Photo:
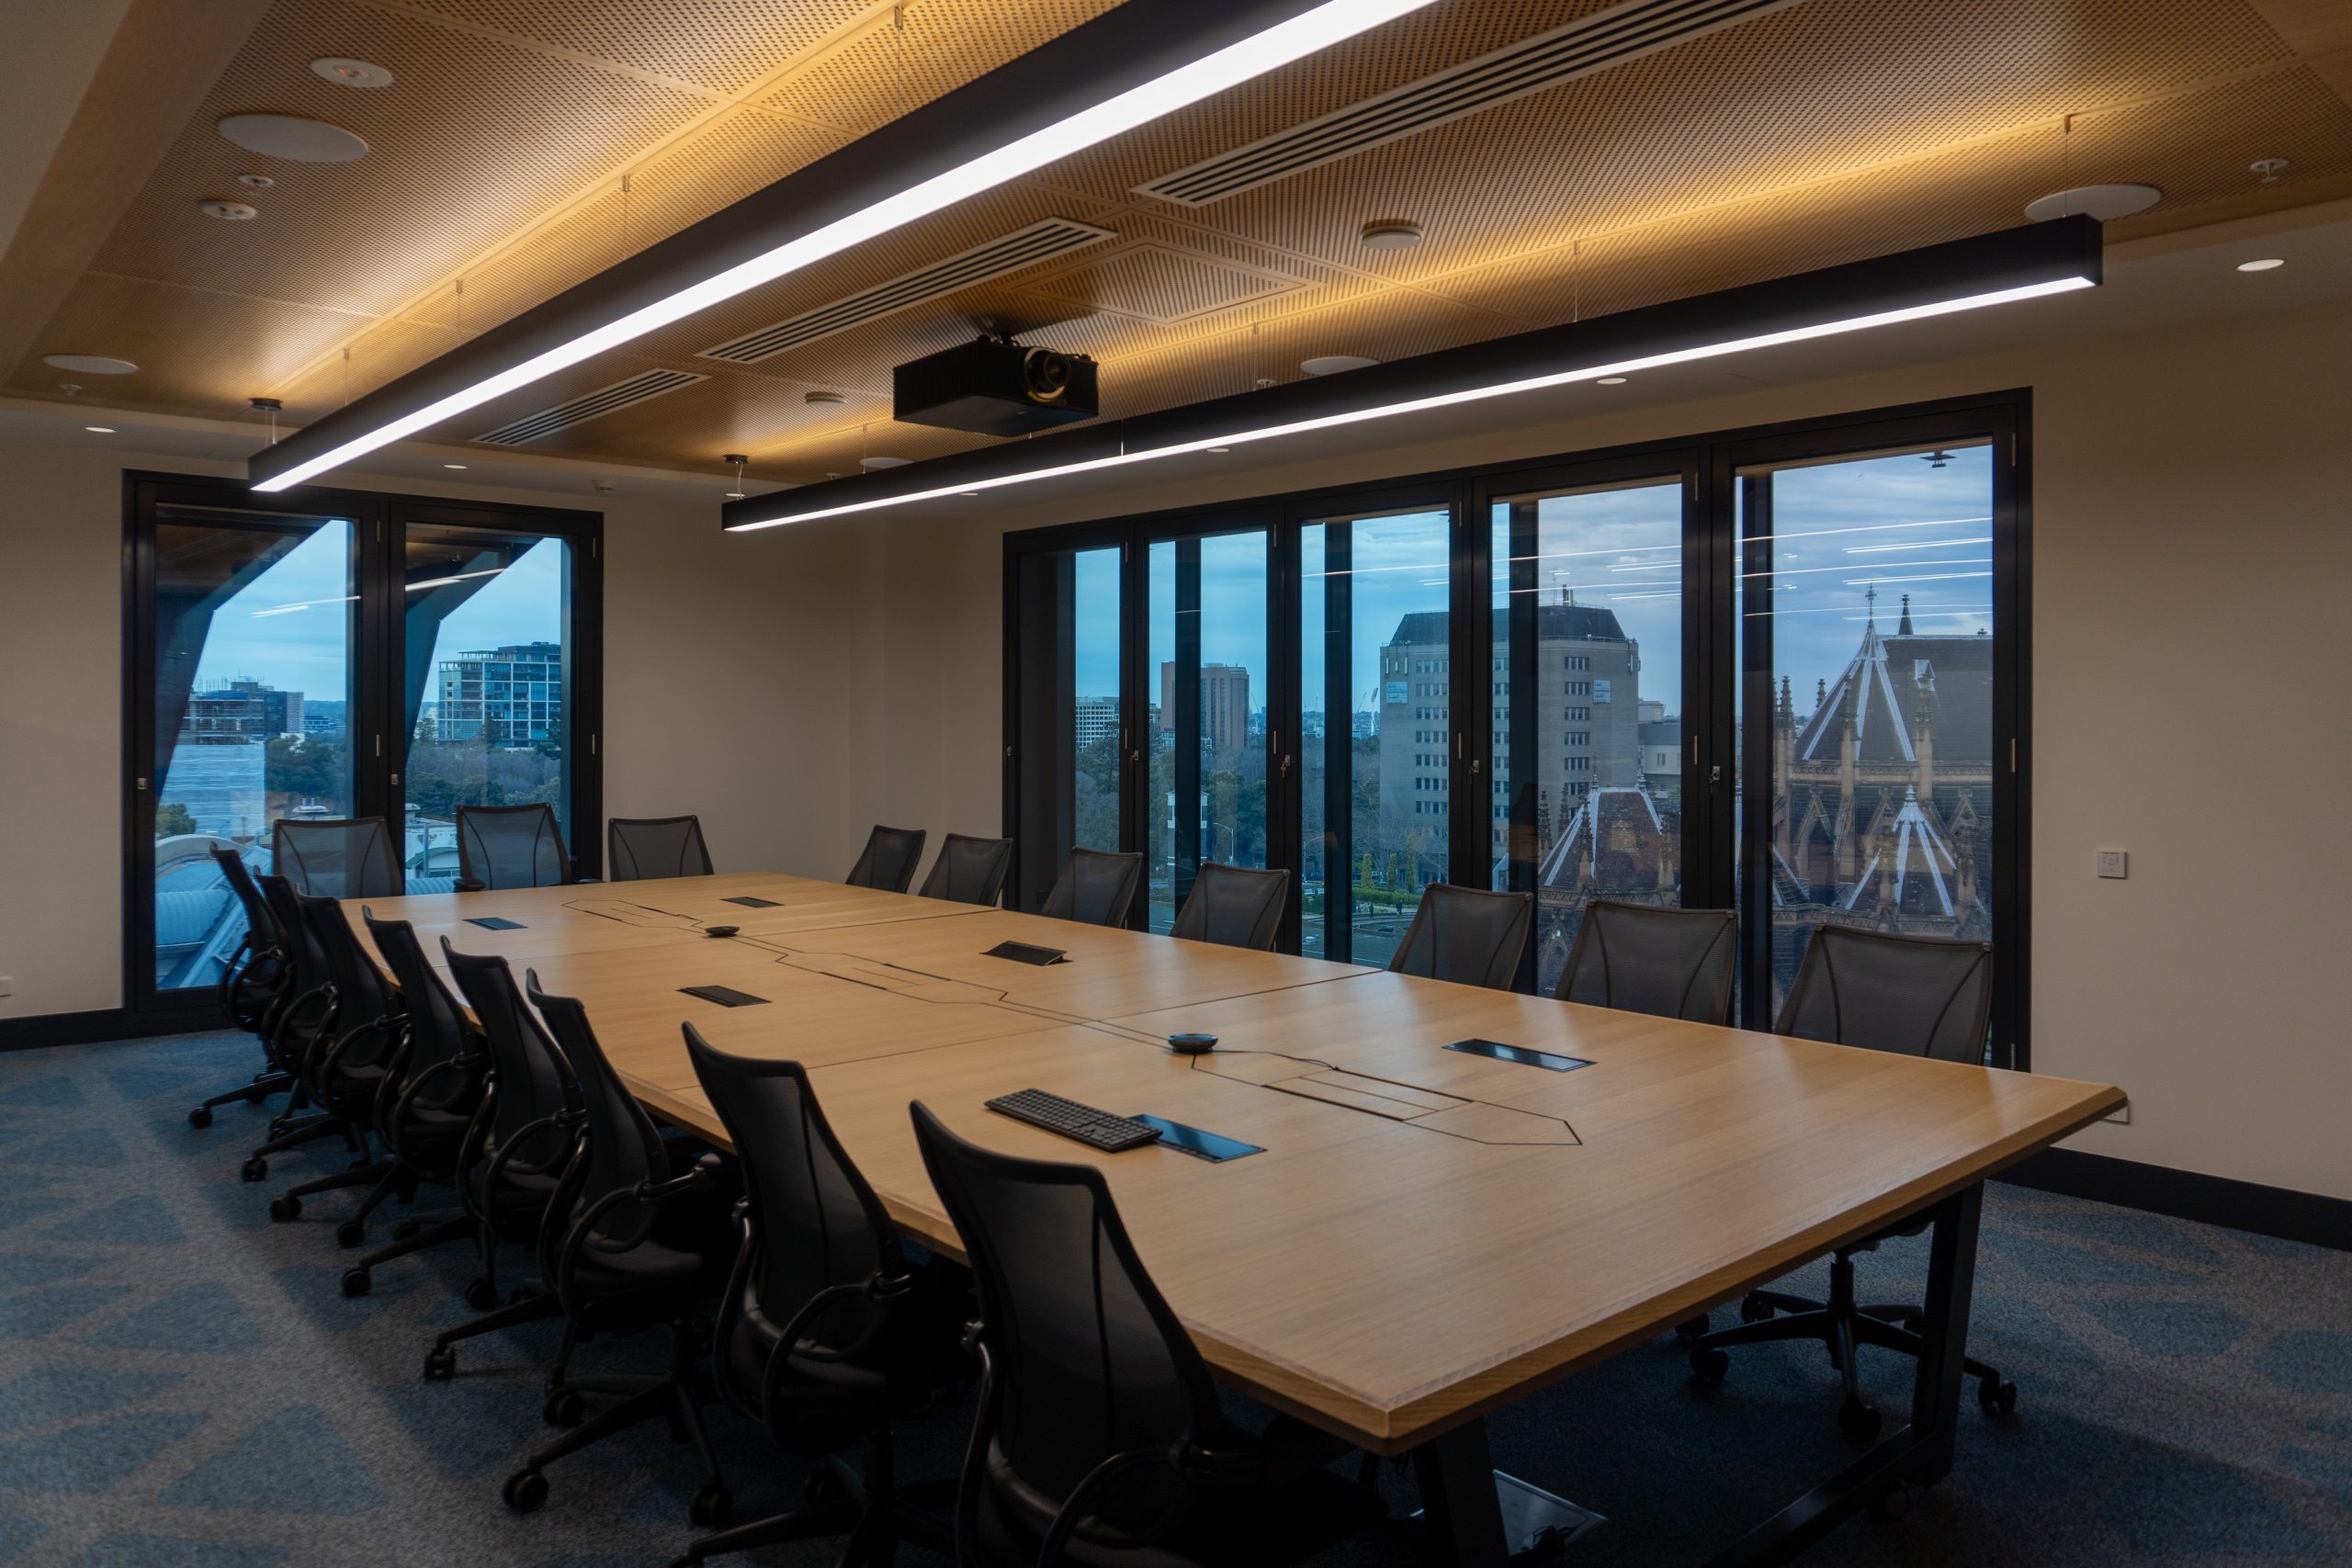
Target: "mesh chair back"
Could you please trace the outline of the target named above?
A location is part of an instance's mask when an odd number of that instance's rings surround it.
[[[576,1202],[580,1212],[611,1193],[667,1181],[672,1173],[662,1140],[648,1114],[617,1077],[588,1021],[584,1006],[576,998],[546,995],[533,972],[526,972],[527,997],[545,1020],[574,1073],[586,1119],[587,1163]],[[625,1200],[609,1209],[596,1224],[591,1246],[601,1250],[626,1251],[650,1236],[660,1205]]]
[[[1443,884],[1427,885],[1406,937],[1388,967],[1394,972],[1498,989],[1510,987],[1522,955],[1532,918],[1532,897],[1525,892],[1492,892]]]
[[[926,830],[898,829],[876,825],[862,852],[844,881],[849,886],[873,888],[904,894],[911,883],[926,840]]]
[[[408,921],[380,919],[363,908],[363,919],[376,948],[398,985],[410,1031],[410,1051],[403,1075],[405,1083],[415,1083],[427,1073],[467,1054],[472,1035],[455,999],[431,964]]]
[[[569,1064],[525,1002],[503,957],[469,955],[455,952],[446,936],[441,941],[445,960],[481,1030],[490,1057],[495,1094],[489,1141],[492,1149],[505,1149],[532,1124],[554,1119],[572,1108],[575,1100]],[[534,1147],[516,1151],[518,1158],[552,1159],[560,1148],[563,1135],[551,1126],[545,1136],[533,1139]]]
[[[1140,853],[1102,852],[1075,848],[1040,910],[1046,916],[1108,927],[1126,926],[1142,877],[1143,857]]]
[[[327,954],[302,913],[299,901],[300,896],[287,876],[271,873],[256,878],[279,936],[280,948],[292,974],[292,994],[300,997],[328,985],[334,977]]]
[[[1172,936],[1234,947],[1272,951],[1287,898],[1290,873],[1286,870],[1255,870],[1215,863],[1204,863],[1170,931]]]
[[[992,1470],[1055,1508],[1098,1463],[1114,1454],[1137,1449],[1174,1450],[1214,1432],[1218,1405],[1205,1366],[1136,1254],[1101,1173],[1092,1167],[1019,1158],[986,1150],[956,1135],[919,1100],[910,1109],[924,1165],[971,1262],[993,1371],[996,1405]],[[1182,1483],[1158,1467],[1136,1472],[1102,1494],[1096,1517],[1112,1531],[1148,1535],[1182,1503]]]
[[[898,1279],[906,1268],[896,1228],[828,1124],[803,1068],[796,1062],[738,1057],[712,1048],[690,1021],[682,1026],[688,1053],[705,1094],[724,1125],[741,1164],[749,1224],[749,1255],[738,1270],[738,1295],[721,1308],[722,1335],[730,1327],[757,1344],[759,1354],[739,1359],[726,1344],[714,1358],[715,1367],[764,1367],[765,1354],[789,1320],[820,1292],[833,1286],[858,1284],[877,1275]],[[885,1320],[881,1303],[861,1293],[842,1300],[800,1328],[799,1343],[838,1355],[855,1357]],[[736,1390],[744,1403],[756,1409],[760,1390],[756,1386]]]
[[[1736,958],[1736,917],[1730,910],[1669,908],[1597,900],[1588,904],[1555,993],[1557,999],[1712,1024],[1728,1022]]]
[[[613,881],[710,875],[714,869],[695,815],[671,818],[609,820],[606,875]]]
[[[404,890],[399,859],[383,818],[374,817],[346,819],[279,819],[274,827],[273,870],[303,894],[334,898],[400,896]]]
[[[296,894],[295,898],[301,916],[324,958],[336,994],[338,1031],[345,1033],[385,1019],[390,1008],[376,967],[363,951],[338,899]]]
[[[1010,868],[1014,841],[1009,839],[984,839],[951,833],[944,840],[921,890],[922,897],[993,908],[998,902]]]
[[[265,897],[242,853],[234,849],[216,846],[210,852],[222,875],[243,909],[253,943],[257,951],[277,945],[277,939],[276,925]]]
[[[508,807],[458,807],[457,833],[460,853],[460,876],[463,883],[486,889],[561,886],[571,881],[571,863],[552,806],[544,803]]]
[[[1991,1005],[1992,950],[1990,943],[1884,933],[1826,926],[1816,929],[1774,1027],[1779,1034],[1956,1062],[1983,1063]]]

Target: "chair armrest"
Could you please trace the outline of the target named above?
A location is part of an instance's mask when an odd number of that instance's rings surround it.
[[[1166,1449],[1129,1450],[1105,1458],[1074,1487],[1057,1513],[1044,1539],[1038,1559],[1038,1568],[1055,1568],[1065,1557],[1068,1540],[1080,1517],[1112,1482],[1137,1470],[1159,1464],[1182,1474],[1187,1455],[1184,1450]]]
[[[684,1174],[659,1184],[640,1182],[630,1188],[612,1190],[595,1201],[571,1225],[560,1247],[554,1287],[559,1300],[570,1307],[579,1260],[593,1243],[594,1227],[604,1215],[621,1203],[629,1201],[660,1204],[693,1193],[707,1190],[713,1185],[712,1167],[700,1160]]]
[[[455,880],[454,890],[458,892],[476,892],[485,890],[486,884],[460,876]]]

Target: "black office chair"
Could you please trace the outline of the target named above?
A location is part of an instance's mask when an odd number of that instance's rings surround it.
[[[1532,918],[1532,897],[1525,892],[1494,892],[1442,884],[1427,885],[1407,933],[1388,967],[1393,972],[1502,990],[1510,987],[1521,959]]]
[[[612,882],[713,874],[713,867],[696,815],[635,819],[611,818],[608,823],[607,875]]]
[[[1983,1064],[1992,998],[1991,944],[1823,926],[1816,930],[1774,1027],[1777,1034],[1948,1061]],[[1774,1340],[1810,1339],[1824,1342],[1841,1374],[1845,1395],[1839,1424],[1857,1443],[1874,1440],[1882,1425],[1880,1412],[1860,1399],[1856,1371],[1857,1348],[1867,1345],[1918,1356],[1924,1309],[1917,1304],[1858,1305],[1852,1258],[1894,1237],[1920,1235],[1930,1222],[1917,1218],[1897,1223],[1836,1252],[1832,1259],[1830,1300],[1825,1303],[1772,1291],[1754,1291],[1741,1303],[1743,1324],[1698,1337],[1690,1354],[1692,1371],[1704,1382],[1719,1381],[1729,1370],[1729,1348]],[[1972,1358],[1964,1360],[1964,1374],[1977,1378],[1980,1403],[1989,1415],[2005,1417],[2015,1411],[2017,1388],[1991,1366]]]
[[[963,1272],[935,1259],[920,1269],[910,1264],[894,1224],[827,1123],[806,1073],[797,1062],[741,1058],[714,1050],[689,1022],[682,1030],[698,1080],[740,1156],[745,1192],[738,1212],[742,1240],[718,1312],[712,1352],[713,1380],[729,1407],[761,1421],[782,1449],[801,1457],[829,1460],[863,1441],[868,1455],[863,1476],[830,1461],[809,1506],[698,1540],[676,1568],[724,1554],[813,1537],[847,1535],[842,1562],[886,1562],[899,1537],[952,1556],[953,1533],[919,1511],[933,1492],[940,1504],[952,1499],[953,1480],[937,1488],[897,1488],[891,1424],[933,1401],[942,1387],[969,1381],[970,1362],[960,1343],[971,1312]]]
[[[274,1072],[284,1075],[292,1089],[284,1111],[269,1122],[266,1139],[241,1167],[241,1179],[254,1183],[266,1178],[268,1156],[327,1136],[343,1135],[356,1147],[356,1142],[342,1121],[312,1107],[306,1079],[311,1055],[332,1046],[339,1009],[329,957],[301,912],[299,894],[287,877],[274,873],[256,877],[289,972],[284,999],[272,1010],[261,1037]]]
[[[552,1032],[576,1077],[586,1119],[584,1145],[568,1171],[547,1222],[547,1235],[562,1238],[544,1254],[567,1326],[550,1388],[550,1413],[568,1429],[537,1451],[503,1483],[503,1498],[515,1513],[532,1513],[547,1500],[546,1466],[586,1446],[644,1421],[665,1417],[692,1445],[707,1478],[690,1504],[690,1519],[697,1526],[724,1526],[732,1504],[701,1417],[694,1384],[704,1304],[722,1287],[731,1256],[727,1215],[735,1197],[718,1156],[707,1155],[683,1174],[672,1175],[668,1147],[647,1114],[611,1068],[578,999],[548,995],[526,972],[526,993]],[[583,1336],[617,1337],[666,1327],[670,1347],[668,1370],[661,1375],[570,1377],[567,1365],[571,1348]],[[621,1402],[576,1425],[574,1393],[620,1393]]]
[[[458,891],[563,886],[574,882],[572,867],[553,807],[546,803],[503,807],[458,806],[456,829],[461,857]]]
[[[1286,870],[1258,870],[1206,862],[1199,866],[1196,879],[1170,929],[1170,936],[1247,949],[1272,951],[1287,898],[1290,873]]]
[[[946,836],[920,892],[922,897],[984,907],[997,906],[1011,865],[1013,842],[1011,839],[984,839],[952,833]]]
[[[363,907],[363,920],[401,992],[405,1036],[393,1076],[381,1091],[377,1130],[389,1156],[411,1191],[417,1182],[455,1190],[483,1091],[490,1061],[458,1006],[429,962],[409,922],[379,919]],[[416,1218],[402,1223],[390,1243],[368,1254],[342,1276],[343,1293],[356,1298],[371,1292],[373,1270],[390,1260],[453,1241],[475,1239],[481,1227],[469,1210],[431,1224]]]
[[[338,1245],[350,1248],[365,1242],[367,1218],[394,1191],[413,1196],[415,1178],[392,1159],[368,1160],[368,1134],[375,1129],[378,1100],[395,1074],[397,1055],[406,1038],[403,1017],[382,985],[375,964],[361,949],[337,898],[296,895],[300,914],[328,962],[334,1002],[332,1039],[305,1055],[301,1080],[309,1099],[345,1130],[362,1159],[346,1169],[295,1186],[269,1203],[269,1217],[283,1224],[300,1217],[303,1198],[350,1187],[375,1184],[356,1213],[337,1225]]]
[[[973,1266],[980,1309],[975,1335],[982,1367],[981,1396],[957,1501],[957,1561],[970,1568],[1048,1568],[1065,1562],[1211,1568],[1292,1563],[1383,1517],[1379,1496],[1323,1469],[1345,1447],[1287,1416],[1254,1436],[1224,1420],[1206,1367],[1140,1261],[1097,1168],[1007,1156],[960,1139],[920,1101],[910,1109],[924,1166]]]
[[[244,914],[246,930],[220,978],[220,998],[224,1015],[237,1027],[260,1035],[286,997],[291,977],[268,907],[240,851],[216,846],[210,852]],[[265,1052],[265,1065],[244,1086],[208,1098],[189,1111],[189,1125],[199,1130],[210,1126],[218,1107],[235,1102],[256,1104],[293,1086],[291,1075],[279,1069]]]
[[[899,893],[906,893],[912,881],[926,839],[926,830],[896,829],[876,825],[853,868],[844,880],[846,885]]]
[[[1102,852],[1080,848],[1074,849],[1040,909],[1045,916],[1107,927],[1126,926],[1143,878],[1143,856],[1139,853]]]
[[[1736,959],[1736,917],[1731,910],[1672,908],[1596,899],[1588,904],[1555,992],[1557,999],[1720,1026],[1729,1021]]]
[[[439,1334],[424,1362],[427,1382],[447,1381],[456,1374],[456,1346],[466,1339],[561,1314],[560,1303],[548,1286],[550,1216],[581,1145],[586,1120],[571,1066],[526,1004],[504,958],[458,953],[444,936],[441,948],[453,979],[480,1027],[490,1061],[490,1077],[460,1151],[457,1174],[460,1201],[474,1223],[481,1272],[467,1287],[464,1300],[481,1315]],[[542,1284],[520,1289],[500,1306],[498,1247],[502,1242],[532,1249]],[[550,1416],[562,1392],[560,1379],[550,1377],[548,1394]]]
[[[287,879],[298,894],[341,898],[401,896],[405,890],[399,854],[382,817],[339,819],[280,818],[273,825],[273,873]]]

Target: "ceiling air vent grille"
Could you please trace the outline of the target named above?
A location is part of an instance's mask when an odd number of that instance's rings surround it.
[[[918,303],[999,277],[1059,255],[1116,238],[1110,231],[1060,218],[1047,218],[957,254],[926,265],[841,299],[700,352],[701,357],[747,364],[757,362]]]
[[[535,412],[472,438],[481,444],[518,446],[567,428],[708,378],[701,375],[665,369],[651,369],[558,405]]]
[[[1631,0],[1135,187],[1141,194],[1184,205],[1200,206],[1521,97],[1791,5],[1798,0]]]

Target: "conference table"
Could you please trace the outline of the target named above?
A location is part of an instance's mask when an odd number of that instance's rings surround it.
[[[1907,1420],[1714,1559],[1722,1564],[1781,1562],[1901,1482],[1934,1483],[1951,1467],[1983,1179],[2124,1104],[2115,1087],[1858,1050],[767,873],[351,901],[413,923],[437,964],[442,936],[460,952],[502,954],[551,993],[580,997],[614,1066],[650,1111],[724,1146],[727,1134],[698,1089],[680,1035],[688,1021],[722,1051],[801,1061],[847,1151],[907,1234],[951,1258],[963,1253],[920,1161],[908,1109],[918,1099],[963,1136],[1011,1154],[1097,1165],[1150,1272],[1218,1379],[1374,1454],[1413,1456],[1434,1560],[1485,1568],[1544,1538],[1572,1535],[1594,1517],[1493,1469],[1484,1416],[1831,1250],[1915,1215],[1932,1225],[1924,1342]],[[986,1110],[988,1099],[1025,1088],[1204,1131],[1257,1151],[1216,1163],[1160,1145],[1107,1156]],[[1008,941],[1063,951],[1045,966],[989,953]],[[1176,1055],[1165,1037],[1184,1031],[1219,1036],[1208,1055]],[[686,987],[752,998],[727,1006]]]

